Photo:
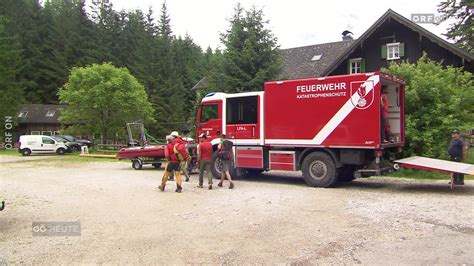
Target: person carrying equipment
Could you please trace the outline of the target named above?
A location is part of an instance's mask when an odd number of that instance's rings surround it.
[[[174,192],[181,193],[182,189],[182,180],[181,176],[180,167],[182,161],[187,160],[188,156],[186,149],[186,143],[180,138],[178,133],[175,131],[170,134],[173,139],[168,145],[167,143],[165,155],[169,162],[166,168],[166,170],[162,179],[162,183],[159,187],[160,191],[164,191],[168,178],[174,170],[176,177],[176,182],[177,188]]]
[[[190,176],[189,172],[190,172],[189,168],[189,164],[191,159],[191,156],[189,156],[187,160],[181,162],[180,168],[182,172],[185,176],[185,182],[189,182]],[[182,134],[181,134],[180,138],[187,143],[189,143],[194,140],[188,136],[189,130],[190,129],[184,128],[182,129],[181,130]],[[187,151],[189,155],[189,151],[187,149]]]
[[[230,173],[231,165],[232,153],[232,149],[233,143],[230,141],[226,140],[226,135],[222,133],[221,138],[221,143],[219,144],[218,151],[218,156],[221,161],[222,165],[222,169],[221,180],[218,185],[220,187],[224,186],[223,185],[224,177],[226,176],[230,183],[229,188],[229,189],[233,189],[234,185]]]
[[[169,154],[168,149],[166,147],[168,144],[172,142],[173,138],[171,135],[167,135],[166,137],[165,154],[165,158],[168,158],[168,155],[166,154]],[[175,171],[171,172],[168,178],[169,181],[174,181],[174,172]],[[167,168],[167,163],[168,165],[169,161],[167,161],[165,169]],[[166,174],[166,171],[165,172]]]

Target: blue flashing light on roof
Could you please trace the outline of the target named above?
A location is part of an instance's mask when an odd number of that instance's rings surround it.
[[[217,93],[214,92],[210,92],[212,93],[209,93],[205,96],[206,97],[204,98],[213,96]]]

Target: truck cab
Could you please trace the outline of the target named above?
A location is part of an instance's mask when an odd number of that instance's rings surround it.
[[[198,110],[198,116],[197,120],[198,126],[197,134],[205,133],[209,141],[214,144],[218,143],[221,134],[226,134],[227,138],[233,141],[235,145],[264,145],[263,132],[263,92],[250,92],[248,93],[231,94],[219,93],[210,93],[204,97]]]

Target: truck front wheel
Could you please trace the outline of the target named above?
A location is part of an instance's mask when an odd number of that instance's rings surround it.
[[[216,150],[213,154],[211,164],[211,170],[212,174],[216,179],[220,179],[221,178],[222,170],[222,164],[221,160],[218,155],[218,151]],[[232,160],[231,161],[231,165],[230,174],[233,179],[234,179],[238,178],[236,169],[234,167]]]
[[[215,178],[219,179],[221,178],[222,168],[222,163],[219,157],[218,156],[218,151],[216,151],[213,153],[211,165],[211,170],[212,174]]]
[[[328,154],[321,152],[313,152],[304,158],[302,166],[303,176],[306,182],[309,186],[316,187],[329,187],[333,185],[337,182],[336,168],[335,164],[333,160]]]

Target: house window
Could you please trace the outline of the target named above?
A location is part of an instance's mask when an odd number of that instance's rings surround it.
[[[40,131],[31,131],[31,135],[40,135],[41,134]]]
[[[400,58],[400,53],[399,55],[400,47],[400,43],[389,43],[391,44],[387,44],[387,60],[401,59]]]
[[[19,113],[18,117],[21,118],[25,118],[27,116],[28,112],[27,111],[23,111]]]
[[[60,132],[59,131],[55,131],[54,130],[53,135],[60,135]]]
[[[46,117],[53,117],[55,113],[55,111],[53,110],[48,110],[46,114]]]
[[[349,64],[350,71],[349,75],[350,74],[362,73],[362,58],[353,58],[355,59],[350,59]]]
[[[312,57],[311,61],[319,61],[321,59],[322,55],[323,54],[318,54],[320,55],[316,55]]]
[[[51,136],[52,134],[52,132],[50,131],[42,131],[42,135]]]

